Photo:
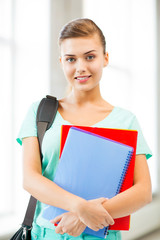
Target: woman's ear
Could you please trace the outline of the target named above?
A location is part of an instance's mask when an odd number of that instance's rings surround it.
[[[106,67],[108,65],[109,61],[109,55],[107,51],[104,56],[104,67]]]
[[[60,55],[59,59],[60,65],[62,69],[62,57]]]

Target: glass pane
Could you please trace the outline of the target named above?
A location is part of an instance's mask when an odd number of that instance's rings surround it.
[[[12,0],[0,0],[0,38],[3,37],[3,38],[7,38],[7,39],[11,37],[12,27],[12,10],[11,6]]]
[[[132,104],[132,100],[130,96],[132,95],[131,85],[131,81],[130,77],[131,73],[129,71],[125,71],[107,66],[104,70],[103,75],[100,86],[101,86],[101,92],[104,99],[114,105],[118,106],[122,106],[128,109],[131,105]]]
[[[130,51],[131,51],[130,47],[131,41],[130,43],[131,31],[131,17],[130,19],[131,11],[131,1],[125,0],[103,0],[99,1],[95,0],[83,0],[83,13],[84,17],[88,17],[95,21],[100,28],[102,29],[104,34],[106,38],[106,48],[110,55],[110,65],[115,65],[124,68],[128,67],[128,59],[130,59]]]
[[[12,170],[13,151],[12,144],[13,140],[12,129],[13,117],[12,119],[12,114],[11,95],[12,97],[11,88],[11,75],[12,71],[11,62],[11,52],[10,47],[4,45],[0,45],[0,77],[1,81],[0,96],[0,107],[1,111],[0,124],[0,131],[1,135],[0,140],[1,152],[1,156],[0,167],[1,165],[0,184],[1,193],[0,202],[0,214],[6,213],[6,212],[11,210],[11,196],[13,196],[12,189],[13,189],[12,182],[13,184],[12,174],[13,168]]]
[[[139,121],[148,144],[153,152],[153,156],[151,160],[148,161],[152,178],[153,192],[157,191],[157,172],[156,163],[158,158],[157,153],[157,132],[156,127],[157,125],[156,100],[156,38],[155,1],[149,0],[134,0],[130,1],[126,0],[112,0],[114,1],[104,0],[99,1],[95,0],[83,0],[83,7],[84,11],[83,16],[93,19],[102,30],[106,38],[106,46],[109,53],[109,66],[104,71],[103,78],[101,82],[101,86],[103,97],[111,103],[128,109],[135,113]]]
[[[15,40],[16,48],[14,62],[14,72],[15,76],[14,87],[14,102],[15,106],[14,113],[15,119],[14,125],[15,133],[14,137],[16,138],[23,120],[31,103],[39,100],[47,94],[49,90],[49,68],[50,70],[49,61],[49,26],[50,28],[49,19],[49,1],[39,0],[31,1],[33,0],[24,1],[20,0],[16,0],[16,4],[15,9],[16,12],[15,17]],[[16,187],[15,195],[16,199],[16,212],[23,215],[24,214],[23,210],[26,205],[28,201],[28,196],[22,188],[22,161],[21,148],[15,141],[15,161],[16,167],[15,171]]]

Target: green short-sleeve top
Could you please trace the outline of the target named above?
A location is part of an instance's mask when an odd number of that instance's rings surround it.
[[[42,170],[43,175],[52,181],[54,179],[55,171],[58,163],[59,157],[60,146],[61,126],[64,125],[72,125],[68,121],[64,120],[58,111],[57,112],[54,121],[50,129],[46,131],[43,141],[42,146],[43,161]],[[101,127],[110,128],[125,129],[138,130],[138,137],[136,154],[145,154],[148,160],[152,155],[151,151],[146,142],[142,133],[140,126],[136,117],[132,112],[116,106],[108,116],[102,120],[92,126],[93,127]],[[17,140],[22,146],[22,138],[28,137],[37,136],[36,117],[37,110],[38,108],[39,102],[34,102],[30,107],[23,122],[18,135]],[[44,227],[53,228],[53,224],[42,218],[41,215],[46,205],[38,201],[34,218],[34,222],[40,226]]]

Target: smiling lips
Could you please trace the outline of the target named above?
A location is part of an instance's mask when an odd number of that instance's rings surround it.
[[[92,76],[90,75],[86,76],[78,76],[74,78],[78,81],[78,82],[83,83],[87,81],[88,81],[88,79]]]

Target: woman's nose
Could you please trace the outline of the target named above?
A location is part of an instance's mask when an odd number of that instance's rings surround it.
[[[85,72],[86,70],[86,65],[84,61],[85,60],[79,59],[78,59],[76,67],[76,72],[80,74]]]

